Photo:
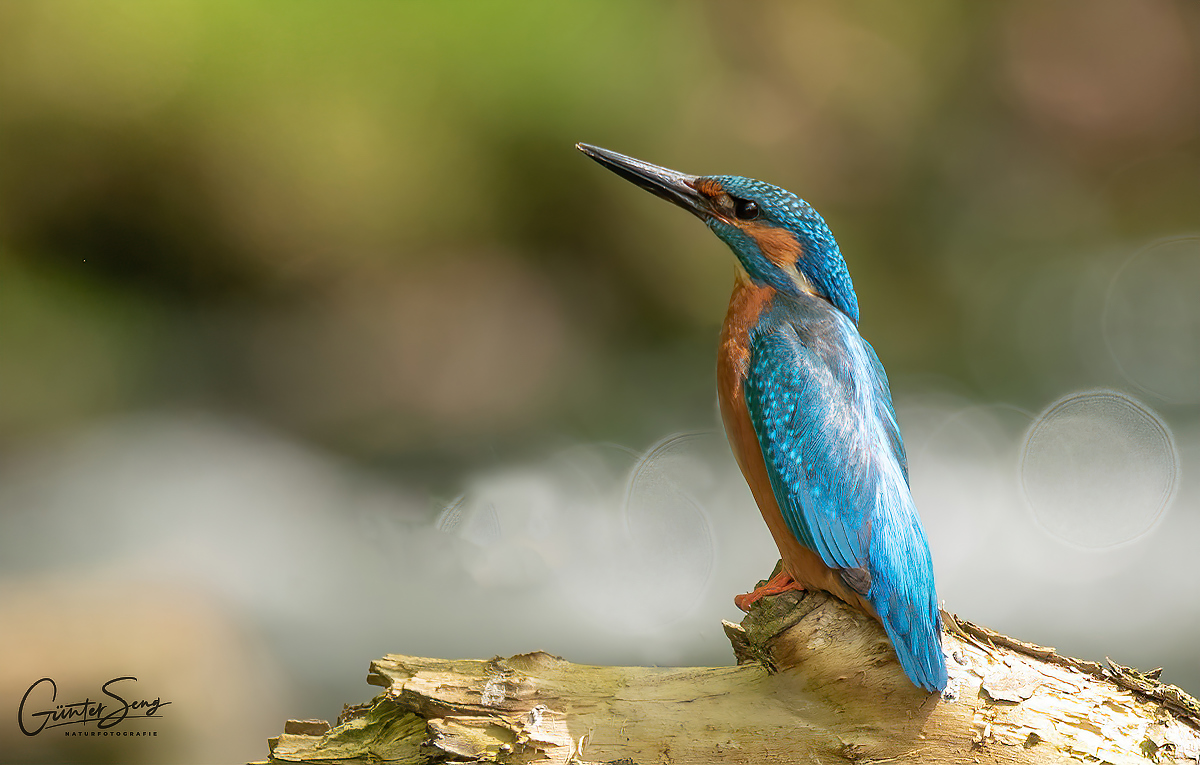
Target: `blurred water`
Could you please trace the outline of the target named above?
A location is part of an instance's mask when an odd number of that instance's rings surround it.
[[[1002,530],[1017,496],[1011,473],[1003,467],[1015,464],[1017,434],[1023,432],[1032,418],[1028,412],[1009,405],[979,405],[961,400],[950,399],[915,402],[909,400],[901,411],[909,458],[911,487],[932,548],[937,552],[938,574],[955,578],[972,575],[989,556],[989,545]]]
[[[635,633],[651,633],[694,613],[714,571],[715,544],[712,514],[722,512],[729,481],[720,475],[723,465],[712,457],[725,447],[722,435],[711,433],[690,433],[670,436],[640,455],[614,445],[577,446],[556,455],[539,468],[499,471],[472,482],[471,488],[440,515],[437,527],[459,539],[459,560],[481,586],[492,588],[550,582],[578,614],[603,625],[616,623]]]
[[[632,470],[624,500],[624,515],[632,552],[642,560],[645,580],[652,583],[657,593],[645,618],[667,624],[690,611],[709,584],[714,565],[716,546],[710,515],[720,508],[707,506],[719,500],[718,481],[711,454],[723,447],[723,435],[693,433],[672,436],[651,448]]]
[[[1154,412],[1122,392],[1102,390],[1073,394],[1051,405],[1034,421],[1025,440],[1020,466],[1024,494],[1040,526],[1059,539],[1087,548],[1102,549],[1129,542],[1147,533],[1158,521],[1174,496],[1180,460],[1169,428]]]
[[[603,622],[618,620],[636,632],[653,632],[694,613],[708,586],[714,563],[714,535],[709,518],[720,498],[711,489],[716,482],[711,461],[703,459],[702,446],[716,439],[715,434],[691,434],[672,436],[651,448],[637,460],[618,486],[622,491],[608,507],[592,509],[596,519],[605,519],[602,529],[593,524],[586,556],[576,559],[564,572],[563,585],[576,596],[572,600],[589,618]]]
[[[139,627],[146,647],[137,653],[93,644],[87,662],[135,674],[183,660],[155,636],[170,634],[181,610],[242,638],[225,640],[221,662],[258,667],[258,672],[160,676],[164,695],[179,698],[248,697],[252,686],[291,716],[335,717],[341,703],[368,697],[360,677],[368,661],[388,651],[461,658],[544,649],[585,664],[723,664],[733,660],[719,620],[739,618],[731,600],[769,572],[778,555],[720,432],[672,435],[641,453],[611,444],[580,445],[534,460],[465,477],[462,495],[438,515],[420,487],[403,485],[269,431],[213,416],[165,414],[116,420],[51,443],[0,464],[0,641],[18,669],[46,655],[47,634],[120,632],[121,614],[61,607],[64,580],[85,600],[157,584],[156,597],[179,608],[146,610]],[[931,543],[941,596],[953,611],[1027,639],[1056,644],[1066,653],[1168,666],[1168,679],[1194,689],[1200,681],[1194,635],[1200,612],[1193,593],[1200,582],[1186,563],[1199,514],[1161,512],[1167,480],[1179,486],[1179,504],[1195,509],[1198,492],[1174,466],[1200,460],[1200,433],[1181,435],[1179,457],[1167,448],[1172,438],[1158,418],[1126,396],[1097,392],[1061,402],[1036,419],[1018,408],[932,393],[897,399],[908,450],[913,490]],[[244,726],[234,736],[244,752],[278,729]],[[1132,599],[1153,618],[1151,627],[1113,605]],[[11,696],[31,681],[14,668],[1,691]],[[194,762],[217,750],[198,745]]]

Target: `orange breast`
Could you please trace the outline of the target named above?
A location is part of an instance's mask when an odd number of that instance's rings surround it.
[[[819,555],[801,544],[786,525],[771,485],[759,443],[745,402],[744,387],[749,361],[749,334],[776,294],[773,288],[755,284],[739,265],[738,275],[723,326],[719,344],[717,378],[719,403],[725,430],[737,462],[779,550],[785,569],[795,581],[807,588],[826,591],[872,615],[875,611],[859,594],[846,587],[837,573],[826,566]]]

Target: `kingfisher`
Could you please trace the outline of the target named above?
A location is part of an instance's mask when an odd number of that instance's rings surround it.
[[[718,399],[724,427],[735,458],[780,552],[783,570],[757,590],[734,599],[743,611],[760,598],[794,589],[824,590],[880,621],[909,680],[926,691],[944,690],[948,679],[941,643],[942,625],[929,546],[910,490],[906,457],[885,372],[871,345],[858,333],[859,307],[846,262],[830,229],[814,208],[791,192],[758,180],[735,176],[693,176],[665,168],[581,142],[576,148],[616,174],[699,217],[736,255],[735,282],[720,336],[717,366]]]

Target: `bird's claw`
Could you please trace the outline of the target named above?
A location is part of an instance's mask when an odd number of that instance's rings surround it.
[[[736,607],[745,612],[749,612],[752,605],[759,600],[765,597],[777,595],[787,591],[798,590],[803,591],[805,588],[794,581],[786,571],[781,572],[759,587],[752,592],[735,596],[734,601]]]

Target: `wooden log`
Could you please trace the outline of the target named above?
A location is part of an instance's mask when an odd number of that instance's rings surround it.
[[[907,681],[879,624],[826,594],[790,592],[758,603],[740,625],[724,623],[739,665],[695,668],[605,667],[578,665],[542,652],[485,660],[448,660],[390,655],[372,663],[367,682],[384,690],[369,703],[346,709],[335,727],[291,720],[282,735],[270,741],[270,763],[421,763],[448,762],[649,764],[654,763],[1052,763],[1057,762],[1200,763],[1200,704],[1179,689],[1119,665],[1103,666],[1058,655],[1054,650],[1014,640],[946,613],[945,649],[951,684],[943,695],[927,695]]]

